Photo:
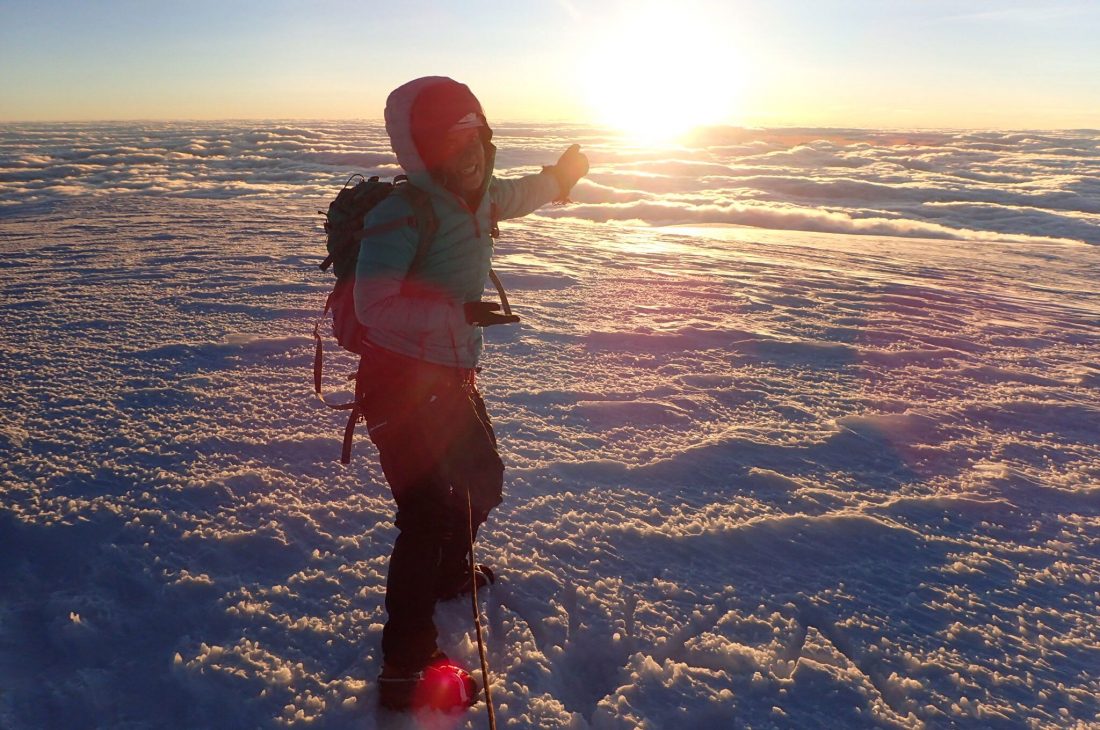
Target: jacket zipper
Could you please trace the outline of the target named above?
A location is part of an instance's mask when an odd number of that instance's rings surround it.
[[[477,218],[477,214],[469,205],[464,197],[452,192],[452,195],[459,200],[460,204],[467,212],[471,216],[475,230],[475,236],[480,240],[480,225]]]

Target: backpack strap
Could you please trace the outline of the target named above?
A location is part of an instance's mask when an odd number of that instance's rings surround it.
[[[313,369],[315,392],[320,401],[330,408],[336,410],[346,410],[353,409],[357,405],[356,401],[344,403],[331,403],[324,396],[322,390],[323,362],[323,344],[320,332],[320,324],[326,318],[324,313],[315,323],[313,333],[315,341],[315,353]],[[326,302],[325,314],[328,310],[328,302]]]
[[[506,292],[500,279],[494,270],[490,268],[489,273],[489,277],[497,291],[500,298],[504,315],[510,315],[511,311]]]
[[[342,445],[340,462],[347,465],[350,461],[352,441],[356,424],[361,415],[361,410],[358,401],[353,403],[345,428]]]
[[[504,315],[510,315],[511,311],[506,292],[500,279],[494,270],[490,267],[489,277],[497,291],[500,299]],[[500,219],[499,208],[495,202],[490,205],[490,223],[491,221],[490,235],[494,240],[500,238],[499,221]]]
[[[419,230],[419,237],[417,251],[409,267],[409,272],[416,270],[423,262],[429,252],[439,227],[439,222],[431,203],[430,196],[427,192],[407,182],[398,185],[395,189],[399,194],[403,194],[413,209],[412,224]]]

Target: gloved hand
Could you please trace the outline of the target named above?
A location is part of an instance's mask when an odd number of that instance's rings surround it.
[[[580,144],[574,144],[567,149],[560,158],[556,165],[544,167],[544,171],[553,174],[558,182],[561,193],[560,200],[566,200],[573,187],[579,179],[587,174],[589,170],[589,160],[580,150]]]
[[[501,304],[494,302],[473,301],[475,302],[467,302],[463,305],[466,322],[472,325],[484,327],[501,324],[519,323],[520,319],[517,315],[504,315],[495,313],[501,309]]]

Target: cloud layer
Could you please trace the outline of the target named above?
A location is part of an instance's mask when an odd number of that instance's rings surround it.
[[[575,206],[544,210],[543,215],[602,221],[639,221],[650,224],[735,224],[784,229],[973,240],[1066,239],[1100,244],[1100,133],[1086,130],[1059,132],[961,132],[711,128],[674,147],[638,146],[606,130],[569,126],[500,126],[497,130],[499,174],[520,174],[554,161],[568,143],[579,140],[593,161],[591,175],[574,189]],[[314,199],[321,207],[352,171],[390,176],[400,171],[379,124],[345,122],[271,123],[181,122],[98,124],[0,125],[0,214],[28,205],[50,205],[74,196],[142,194],[206,198],[287,197]]]

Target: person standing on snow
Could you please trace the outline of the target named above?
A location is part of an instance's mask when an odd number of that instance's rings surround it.
[[[406,83],[389,94],[385,111],[386,128],[394,151],[411,184],[428,195],[438,227],[424,254],[417,256],[419,235],[415,227],[389,224],[415,215],[407,196],[391,195],[368,213],[365,228],[385,230],[363,240],[356,270],[355,311],[371,347],[361,364],[360,390],[368,429],[397,506],[396,523],[399,530],[390,559],[385,602],[387,618],[382,637],[383,668],[379,677],[379,701],[384,708],[405,709],[427,701],[421,694],[430,676],[458,690],[429,701],[436,706],[463,707],[476,703],[477,687],[466,671],[450,662],[437,647],[433,616],[435,603],[471,591],[470,537],[502,500],[503,464],[497,452],[495,434],[475,382],[483,327],[518,322],[518,316],[499,314],[499,304],[481,301],[493,253],[491,230],[497,220],[524,216],[552,200],[564,198],[588,169],[588,161],[576,144],[540,173],[509,180],[494,177],[495,146],[482,107],[467,86],[445,77],[425,77]],[[491,570],[475,565],[478,586],[493,581]]]

